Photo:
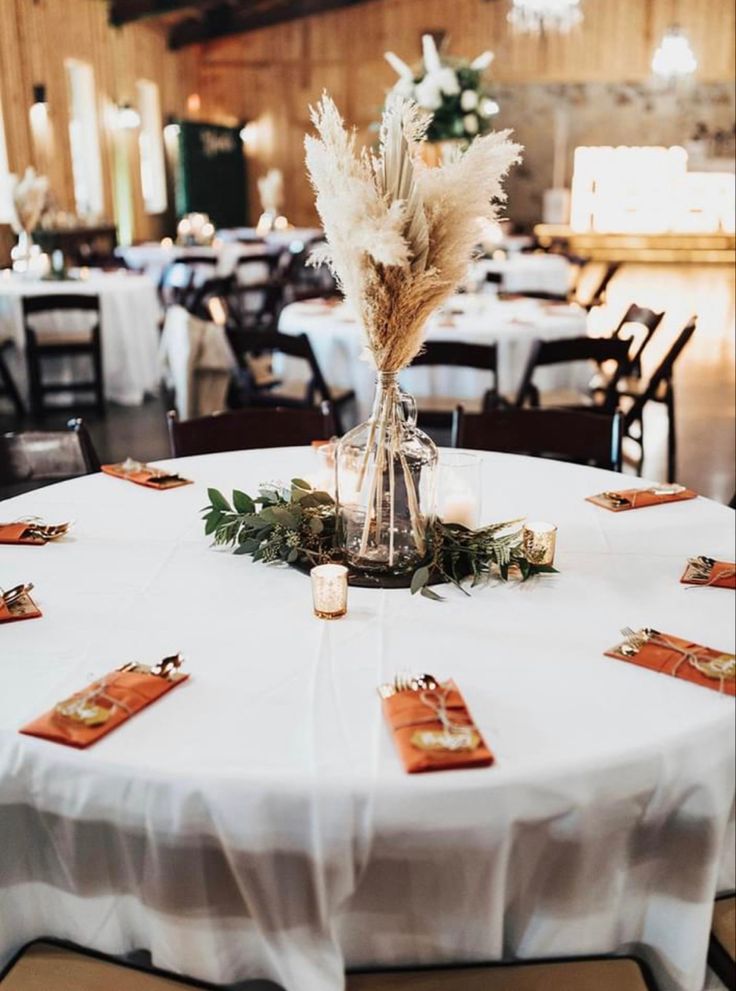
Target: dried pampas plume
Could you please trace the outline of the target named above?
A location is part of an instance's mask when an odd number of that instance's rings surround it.
[[[327,242],[314,260],[329,264],[350,306],[360,316],[377,369],[394,373],[409,365],[421,348],[426,321],[463,280],[479,237],[481,220],[496,219],[495,202],[503,201],[502,181],[512,164],[520,160],[521,147],[508,140],[509,130],[476,138],[467,150],[438,168],[427,168],[421,161],[419,148],[430,120],[411,101],[392,95],[383,113],[378,157],[356,150],[354,133],[348,132],[333,101],[325,94],[310,114],[319,137],[305,137],[306,160]]]

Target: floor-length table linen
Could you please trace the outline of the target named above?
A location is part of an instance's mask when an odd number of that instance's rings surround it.
[[[260,481],[315,475],[318,458],[305,448],[181,459],[175,467],[197,484],[163,493],[97,474],[0,503],[2,518],[30,514],[77,521],[67,540],[42,548],[0,548],[0,585],[33,579],[44,618],[0,627],[0,963],[29,939],[47,933],[112,953],[149,948],[155,964],[217,982],[268,976],[290,991],[340,991],[344,965],[446,962],[635,950],[655,964],[662,991],[701,991],[713,894],[733,886],[733,699],[603,656],[623,625],[648,626],[733,651],[732,591],[716,589],[687,590],[678,582],[687,556],[727,557],[733,547],[734,513],[704,498],[617,515],[593,506],[583,497],[620,484],[620,475],[506,455],[483,455],[483,520],[529,515],[558,523],[558,577],[476,590],[470,599],[449,588],[444,604],[396,591],[350,590],[348,617],[331,625],[312,618],[309,579],[293,570],[267,567],[210,547],[198,521],[208,485],[254,491]],[[497,762],[490,768],[407,777],[382,719],[375,686],[402,668],[455,678]],[[20,735],[17,728],[74,690],[128,660],[150,661],[182,649],[191,680],[84,753]]]
[[[7,272],[0,273],[0,342],[11,340],[16,347],[5,354],[11,371],[23,395],[28,391],[24,352],[25,346],[22,300],[25,296],[60,294],[98,295],[100,300],[100,320],[104,394],[107,399],[125,405],[140,405],[147,394],[158,391],[160,376],[158,327],[159,307],[154,283],[146,276],[127,273],[106,273],[92,269],[85,278],[59,280],[25,279]],[[33,325],[45,334],[64,334],[90,326],[94,318],[88,313],[64,312],[33,316]],[[53,370],[49,371],[50,361],[44,360],[45,379],[66,382],[90,378],[89,363],[82,358],[53,359]]]
[[[213,259],[214,264],[210,267],[201,266],[201,277],[198,281],[213,277],[226,277],[232,275],[239,266],[238,262],[251,256],[261,256],[265,254],[277,255],[280,249],[259,243],[250,244],[230,243],[202,246],[163,245],[158,242],[145,242],[140,244],[120,247],[115,252],[131,268],[145,272],[154,282],[158,283],[165,269],[174,262],[197,258]],[[268,269],[264,265],[257,269],[255,265],[249,266],[246,262],[242,267],[243,271],[238,273],[240,282],[263,281],[268,278]]]
[[[563,256],[543,253],[518,253],[498,258],[480,258],[471,267],[471,279],[481,280],[488,274],[500,277],[502,290],[511,293],[547,293],[565,296],[571,287],[572,267],[569,261]]]
[[[444,340],[497,345],[497,381],[500,394],[513,397],[520,383],[534,340],[586,335],[586,312],[578,307],[530,299],[500,301],[493,292],[454,295],[444,309],[431,317],[427,324],[427,341]],[[360,418],[365,419],[370,412],[375,384],[375,369],[366,358],[364,334],[345,303],[335,304],[317,299],[288,304],[281,312],[278,328],[284,333],[308,335],[323,374],[331,387],[354,389]],[[441,397],[452,406],[454,402],[475,401],[477,405],[492,384],[491,373],[468,368],[416,366],[401,373],[401,385],[416,398],[420,407],[427,401]],[[585,363],[574,363],[540,369],[535,379],[542,390],[583,390],[591,380],[592,369]],[[295,378],[306,373],[303,364],[292,360],[276,367],[285,377]]]

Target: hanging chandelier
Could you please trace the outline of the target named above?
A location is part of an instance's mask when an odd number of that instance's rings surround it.
[[[673,79],[686,77],[695,72],[698,64],[687,37],[679,26],[673,24],[665,33],[659,46],[654,53],[651,65],[652,70],[656,75],[666,78]]]
[[[580,0],[512,0],[512,6],[507,18],[514,30],[523,33],[544,34],[557,33],[567,33],[581,22],[583,17],[580,7]]]

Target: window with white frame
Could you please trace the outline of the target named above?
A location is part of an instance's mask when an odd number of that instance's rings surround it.
[[[148,80],[138,80],[137,85],[138,106],[140,117],[139,147],[142,195],[146,212],[150,214],[160,213],[166,210],[167,204],[166,179],[162,124],[158,85]]]
[[[89,64],[71,59],[65,62],[68,83],[70,115],[69,129],[76,208],[79,215],[85,217],[101,216],[104,210],[104,199],[95,82],[92,68]]]

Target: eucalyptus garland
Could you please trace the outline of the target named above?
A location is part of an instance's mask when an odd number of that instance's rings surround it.
[[[239,490],[233,490],[231,502],[218,489],[208,488],[209,503],[202,511],[206,535],[212,536],[215,546],[233,546],[234,553],[247,555],[264,563],[281,562],[304,569],[323,563],[344,561],[344,553],[340,545],[335,501],[328,493],[315,489],[305,480],[294,478],[288,487],[272,484],[261,485],[257,496],[253,497]],[[527,559],[523,550],[520,520],[507,521],[472,530],[461,525],[435,520],[428,530],[429,559],[412,575],[410,590],[435,600],[443,599],[429,584],[438,580],[453,584],[467,594],[466,582],[472,588],[492,576],[506,581],[515,572],[523,582],[533,575],[556,572],[551,566],[534,564]]]

